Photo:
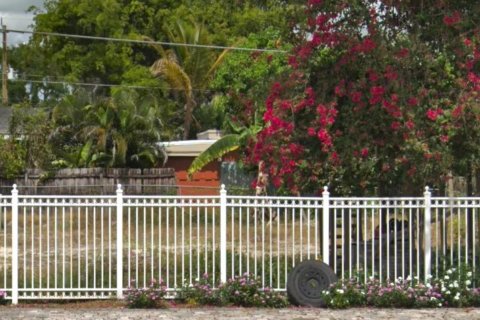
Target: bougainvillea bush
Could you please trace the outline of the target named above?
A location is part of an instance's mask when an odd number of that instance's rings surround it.
[[[442,185],[452,174],[469,175],[478,165],[480,150],[478,146],[480,108],[478,93],[480,88],[478,43],[479,7],[474,2],[450,0],[441,1],[429,0],[425,1],[309,0],[306,5],[305,19],[296,23],[295,34],[297,43],[288,59],[291,70],[288,78],[274,83],[265,104],[262,130],[248,148],[247,162],[255,166],[262,162],[271,182],[278,190],[292,194],[311,194],[320,192],[323,185],[329,185],[335,193],[361,195],[375,193],[379,195],[419,194],[425,185]]]

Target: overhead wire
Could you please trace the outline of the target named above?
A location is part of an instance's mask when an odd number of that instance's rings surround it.
[[[182,43],[163,41],[144,40],[134,39],[120,38],[108,37],[92,36],[73,34],[69,34],[53,32],[31,31],[25,30],[7,29],[6,32],[10,33],[14,33],[50,36],[54,36],[61,37],[82,39],[97,40],[117,42],[121,42],[143,44],[156,44],[164,46],[177,47],[189,47],[210,49],[239,51],[260,52],[281,53],[285,53],[288,51],[277,49],[256,48],[238,47],[230,46],[210,45],[200,44]]]

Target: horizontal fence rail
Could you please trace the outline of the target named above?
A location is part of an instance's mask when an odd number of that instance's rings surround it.
[[[291,269],[304,260],[321,260],[328,264],[340,278],[356,277],[365,281],[372,277],[385,281],[399,278],[416,277],[426,280],[430,275],[435,277],[448,267],[468,264],[475,270],[477,263],[477,233],[480,198],[452,198],[432,197],[427,187],[423,197],[405,198],[349,198],[331,197],[326,187],[322,197],[261,197],[228,195],[223,186],[218,196],[186,196],[124,195],[124,191],[119,184],[115,196],[73,196],[19,195],[15,185],[10,196],[0,196],[0,287],[15,304],[20,299],[87,299],[122,298],[126,289],[147,287],[152,279],[162,280],[171,296],[203,277],[207,277],[214,287],[230,278],[247,273],[260,278],[262,287],[282,291],[286,290],[287,277]]]

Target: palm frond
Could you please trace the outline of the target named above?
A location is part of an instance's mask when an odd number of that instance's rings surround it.
[[[187,171],[189,177],[200,170],[206,165],[212,161],[221,157],[229,152],[233,151],[239,148],[240,144],[239,135],[235,134],[229,134],[221,138],[214,143],[202,153],[196,157],[190,166]]]

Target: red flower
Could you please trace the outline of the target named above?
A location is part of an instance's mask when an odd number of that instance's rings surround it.
[[[413,106],[411,107],[418,105],[418,101],[415,97],[411,97],[409,98],[408,98],[407,102],[409,106]]]
[[[375,72],[371,70],[370,72],[369,70],[369,80],[372,82],[376,82],[379,78],[376,72]]]
[[[357,103],[359,103],[360,102],[362,97],[362,93],[357,91],[356,91],[351,94],[351,98],[352,102]]]
[[[461,20],[460,12],[459,11],[455,11],[451,14],[453,15],[448,15],[444,16],[443,21],[445,25],[450,26],[451,26],[460,22]]]
[[[410,118],[405,124],[406,128],[407,128],[411,130],[415,127],[414,123]]]
[[[391,128],[391,129],[395,131],[399,129],[401,126],[400,122],[396,121],[394,121],[393,123],[392,121]]]
[[[308,0],[308,5],[311,6],[320,5],[322,2],[322,0]]]
[[[432,121],[435,121],[438,117],[440,115],[444,112],[443,111],[442,109],[428,109],[426,113],[427,118]]]
[[[273,184],[275,188],[279,188],[280,187],[282,182],[281,178],[277,175],[276,175],[272,177],[272,184]]]
[[[368,38],[364,39],[361,45],[360,50],[362,52],[367,53],[375,49],[376,48],[376,44],[371,38]]]
[[[316,130],[314,128],[310,127],[309,127],[307,131],[309,136],[313,137],[314,136],[316,135]]]
[[[322,150],[326,151],[327,150],[332,146],[332,142],[331,138],[329,134],[325,129],[318,130],[317,137],[323,144]]]
[[[316,24],[319,26],[323,26],[328,20],[328,16],[323,14],[319,15],[318,15],[316,19]]]
[[[339,162],[339,157],[337,152],[332,152],[331,156],[330,157],[331,162],[335,165],[338,165],[340,161]]]
[[[335,87],[335,95],[339,96],[337,97],[341,97],[345,96],[346,92],[345,91],[345,81],[343,80],[341,80],[339,84]]]
[[[364,158],[368,157],[369,152],[368,148],[363,148],[360,152],[361,157]]]
[[[408,56],[409,54],[409,50],[407,48],[403,48],[399,50],[396,55],[400,58],[404,58]]]
[[[392,67],[391,66],[387,66],[384,77],[389,80],[396,80],[398,77],[398,73],[394,71]]]
[[[446,143],[450,140],[449,139],[448,135],[441,135],[440,137],[440,141],[444,143]]]
[[[452,112],[452,117],[457,118],[458,118],[462,115],[463,111],[463,106],[460,105],[456,107]]]
[[[381,96],[385,93],[385,89],[381,86],[373,86],[370,90],[371,95],[374,96]]]
[[[289,56],[288,59],[288,63],[291,67],[295,69],[298,68],[299,65],[297,60],[296,56]]]

